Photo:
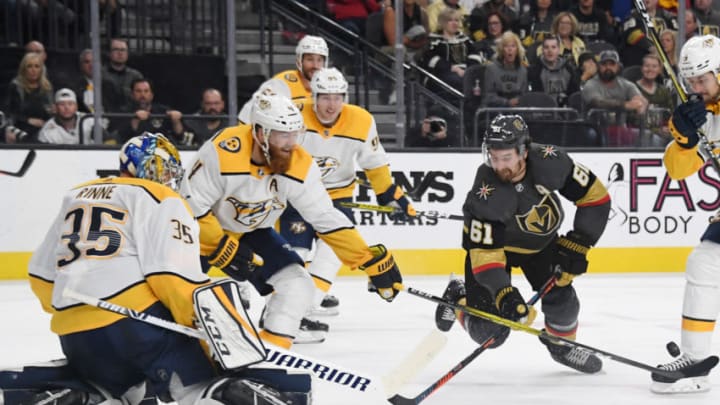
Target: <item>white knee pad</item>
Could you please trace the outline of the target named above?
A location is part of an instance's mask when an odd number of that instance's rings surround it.
[[[683,317],[699,320],[716,320],[720,307],[720,254],[720,244],[708,241],[703,241],[693,250],[687,260],[686,273],[686,282],[683,305]],[[711,348],[712,331],[695,331],[682,329],[682,350],[694,358],[702,358],[710,354]]]
[[[264,328],[274,333],[294,337],[299,327],[302,318],[311,306],[314,289],[313,281],[307,271],[300,265],[294,263],[285,267],[268,279],[268,284],[272,285],[275,291],[268,300],[265,311]]]
[[[326,281],[330,284],[332,284],[336,278],[342,264],[340,260],[336,255],[329,245],[320,239],[318,239],[316,245],[316,253],[308,269],[309,273],[313,276]],[[313,301],[313,306],[315,307],[319,306],[327,291],[316,289]]]

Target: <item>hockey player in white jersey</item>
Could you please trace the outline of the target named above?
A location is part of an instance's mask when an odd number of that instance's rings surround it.
[[[51,330],[58,335],[69,366],[55,371],[53,367],[30,368],[17,373],[0,372],[0,403],[8,405],[20,403],[76,404],[107,403],[139,404],[146,395],[155,396],[165,402],[176,402],[181,405],[204,404],[271,403],[243,380],[230,374],[222,375],[199,340],[84,303],[69,295],[69,290],[189,327],[194,327],[193,318],[205,319],[207,312],[198,311],[197,302],[203,291],[211,292],[229,303],[213,318],[217,321],[211,334],[222,335],[226,319],[245,318],[236,311],[237,305],[223,287],[210,284],[200,265],[199,227],[186,202],[176,191],[183,174],[178,151],[164,135],[146,133],[128,141],[120,151],[120,177],[102,178],[79,185],[65,194],[59,214],[29,264],[30,285],[45,311],[51,314]],[[64,380],[76,377],[66,388],[34,393],[28,386],[18,386],[18,381],[31,379],[42,372],[46,379],[37,383],[60,384],[48,375],[62,375]],[[237,346],[230,345],[230,356]],[[216,358],[226,355],[213,352]]]
[[[347,103],[348,82],[336,68],[325,68],[316,72],[311,80],[312,100],[303,104],[302,113],[307,130],[300,138],[299,144],[310,153],[320,168],[323,183],[333,201],[334,206],[352,221],[351,209],[341,206],[341,202],[351,202],[355,188],[356,168],[364,170],[380,203],[398,208],[400,212],[390,216],[405,218],[415,216],[415,210],[400,187],[394,184],[390,173],[387,155],[380,142],[374,119],[368,111],[358,106]],[[324,240],[316,238],[314,229],[293,207],[289,207],[280,218],[280,233],[305,260],[310,263],[308,268],[316,287],[312,312],[317,315],[337,313],[336,305],[326,305],[329,299],[327,294],[342,264]],[[315,239],[316,249],[313,257],[308,256]]]
[[[272,227],[290,203],[314,228],[320,238],[331,247],[340,260],[351,268],[364,270],[383,299],[391,302],[399,291],[401,276],[391,253],[382,245],[368,246],[348,218],[334,208],[321,180],[321,172],[309,153],[297,144],[298,137],[305,129],[300,112],[290,99],[279,95],[258,94],[255,99],[251,115],[251,125],[240,125],[225,129],[201,147],[182,184],[182,192],[201,224],[201,252],[210,264],[220,268],[235,279],[250,281],[262,295],[272,294],[268,300],[260,336],[265,340],[286,348],[290,347],[301,325],[301,320],[312,303],[314,287],[303,260]],[[248,265],[248,260],[254,253],[263,258],[263,265],[256,267]]]
[[[296,47],[296,69],[287,70],[277,73],[270,79],[261,84],[258,89],[244,105],[238,115],[238,119],[243,123],[249,123],[251,110],[255,97],[262,91],[289,97],[297,106],[311,99],[311,89],[310,82],[314,74],[320,69],[328,66],[329,50],[327,43],[321,36],[305,35],[298,43]]]
[[[670,177],[675,180],[682,180],[698,172],[708,157],[699,147],[699,131],[703,132],[710,142],[720,143],[720,38],[710,35],[692,37],[683,46],[679,61],[679,72],[684,85],[690,94],[688,101],[675,108],[669,127],[674,139],[667,147],[664,156],[664,164]],[[682,314],[681,339],[680,347],[682,355],[672,362],[659,366],[669,370],[684,370],[710,355],[712,337],[720,307],[720,219],[720,214],[716,214],[711,220],[698,245],[693,249],[688,258],[685,273],[686,281]],[[673,381],[654,375],[651,390],[658,393],[691,392],[701,392],[709,390],[711,386],[707,374]],[[719,160],[715,152],[710,159]]]

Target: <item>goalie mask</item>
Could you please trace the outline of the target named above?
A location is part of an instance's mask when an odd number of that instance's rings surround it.
[[[694,36],[686,42],[682,48],[678,65],[679,72],[682,79],[682,83],[688,92],[692,92],[691,86],[688,83],[688,79],[698,77],[711,71],[719,82],[718,74],[720,74],[720,39],[712,35]]]
[[[315,54],[323,56],[324,60],[323,67],[327,67],[329,54],[329,49],[326,42],[322,37],[310,35],[305,35],[298,43],[295,50],[296,56],[296,67],[303,75],[307,77],[302,67],[303,57],[306,54]]]
[[[125,143],[120,151],[120,171],[127,173],[135,177],[150,180],[168,186],[177,192],[184,171],[181,165],[180,156],[175,146],[163,134],[145,132],[144,134],[132,138]]]
[[[253,129],[253,136],[256,142],[258,142],[268,164],[271,164],[270,141],[273,131],[284,133],[304,132],[304,123],[302,115],[298,109],[289,98],[275,94],[258,94],[254,100],[251,112],[251,122]],[[264,139],[261,142],[257,137],[257,131],[259,125],[262,129]]]

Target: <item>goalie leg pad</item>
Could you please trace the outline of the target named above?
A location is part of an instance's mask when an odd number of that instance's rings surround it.
[[[294,263],[285,267],[272,276],[267,282],[274,287],[275,292],[268,300],[263,324],[263,328],[274,334],[294,337],[298,330],[301,320],[310,308],[315,288],[312,279],[306,270],[300,265]]]
[[[196,320],[199,327],[205,331],[212,354],[225,370],[242,367],[259,362],[265,359],[265,349],[252,322],[245,311],[238,283],[231,279],[224,279],[217,282],[196,289],[193,295]]]
[[[280,404],[307,405],[311,403],[311,378],[309,374],[305,373],[288,374],[286,370],[258,368],[250,368],[239,373],[219,379],[207,387],[197,405],[224,404],[232,405],[241,404],[276,405]]]
[[[713,332],[720,307],[720,296],[718,292],[720,285],[720,274],[717,270],[717,264],[720,260],[720,244],[704,239],[689,255],[686,268],[686,281],[683,306],[683,314],[681,338],[681,350],[696,359],[704,358],[711,354],[711,343]]]

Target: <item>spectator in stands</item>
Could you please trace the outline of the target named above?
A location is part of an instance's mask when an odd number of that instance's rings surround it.
[[[447,8],[458,10],[461,16],[461,30],[465,18],[468,14],[468,12],[463,6],[459,4],[459,0],[435,0],[434,2],[427,6],[428,24],[430,33],[436,33],[441,32],[442,28],[438,20],[441,12]]]
[[[672,94],[669,89],[661,84],[661,73],[663,68],[661,60],[656,54],[648,54],[643,59],[641,79],[635,82],[642,95],[648,102],[647,125],[652,134],[661,138],[662,142],[653,142],[656,143],[665,144],[672,138],[667,125],[667,122],[675,106]]]
[[[700,30],[700,27],[694,12],[690,9],[686,9],[685,14],[685,42],[691,38],[699,34]]]
[[[496,57],[485,69],[483,96],[482,105],[488,107],[514,107],[518,105],[519,96],[527,92],[528,84],[527,69],[525,65],[525,52],[519,37],[511,31],[506,31],[500,38]]]
[[[405,145],[409,147],[444,147],[461,146],[458,141],[459,127],[456,122],[458,120],[452,120],[450,114],[440,106],[434,105],[429,108],[426,118],[424,118],[419,127],[414,127],[410,129],[409,134],[405,141]]]
[[[33,52],[39,54],[41,57],[42,63],[45,64],[47,60],[47,54],[44,46],[41,41],[33,40],[26,44],[24,48],[26,53],[30,53]]]
[[[507,23],[506,26],[507,29],[514,29],[518,19],[517,13],[505,4],[505,0],[488,0],[480,6],[475,6],[472,10],[469,19],[470,21],[469,28],[472,38],[477,41],[481,40],[487,36],[487,31],[484,31],[484,22],[487,21],[487,16],[492,13],[497,13],[501,14]]]
[[[605,50],[600,53],[598,75],[588,81],[582,90],[582,96],[583,102],[587,109],[596,109],[609,110],[602,114],[602,124],[607,127],[608,135],[608,145],[618,146],[623,145],[627,146],[636,144],[638,135],[637,130],[626,131],[626,125],[639,127],[640,119],[647,109],[648,101],[642,95],[636,85],[619,75],[621,67],[619,56],[615,50]]]
[[[75,93],[71,89],[63,88],[56,92],[54,98],[55,112],[52,118],[47,121],[40,130],[38,135],[38,139],[40,143],[63,144],[76,144],[80,143],[87,144],[92,144],[93,126],[94,121],[92,117],[81,119],[86,114],[78,112],[78,106]]]
[[[417,4],[416,0],[403,0],[403,23],[404,33],[402,41],[406,51],[407,58],[412,59],[413,54],[421,50],[428,42],[429,27],[427,13]],[[391,2],[385,5],[383,13],[383,30],[386,41],[386,45],[390,47],[394,50],[394,45],[396,40],[395,29],[395,20],[396,16],[393,3]]]
[[[619,53],[625,66],[632,66],[642,64],[642,58],[653,50],[654,46],[645,33],[645,29],[643,19],[637,11],[633,9],[631,15],[623,22],[619,46]],[[649,16],[653,18],[655,28],[658,33],[668,28],[677,30],[679,26],[675,16],[666,11],[657,7],[658,0],[644,0],[645,5]]]
[[[589,80],[596,76],[598,68],[596,57],[592,52],[587,51],[582,53],[579,57],[578,62],[578,71],[580,78],[580,88],[584,87],[585,83]]]
[[[475,43],[476,50],[482,55],[484,60],[487,61],[491,60],[497,53],[497,43],[502,34],[509,29],[507,21],[503,15],[496,12],[487,14],[487,20],[483,22],[483,29],[485,33],[485,37]]]
[[[225,102],[222,94],[219,90],[212,88],[208,88],[203,91],[202,95],[201,108],[193,115],[209,115],[215,117],[210,119],[195,119],[191,116],[185,118],[186,131],[192,134],[191,144],[199,146],[209,139],[219,130],[228,126],[228,121],[225,109]]]
[[[430,35],[430,43],[429,48],[423,56],[422,64],[432,73],[446,83],[458,90],[463,91],[463,76],[468,65],[478,64],[483,61],[481,57],[476,51],[472,41],[460,31],[462,16],[458,9],[446,8],[439,14],[438,21],[441,30],[440,33]]]
[[[670,64],[677,74],[677,55],[676,51],[677,37],[677,31],[669,29],[666,29],[660,32],[659,37],[661,44]]]
[[[381,11],[381,7],[376,0],[327,0],[327,10],[341,26],[358,35],[362,38],[365,38],[365,27],[368,14]]]
[[[558,106],[564,107],[567,103],[568,96],[580,89],[577,70],[572,62],[560,57],[559,39],[556,37],[548,36],[543,39],[542,46],[542,54],[535,65],[531,65],[528,69],[528,80],[532,91],[546,93],[552,96],[556,99]]]
[[[559,37],[561,42],[560,47],[561,56],[571,60],[575,63],[578,64],[580,54],[586,49],[584,41],[578,35],[578,22],[575,16],[571,12],[564,11],[557,14],[552,24],[551,29],[552,35]],[[538,48],[537,53],[538,57],[542,53],[542,49]]]
[[[550,35],[552,22],[557,12],[553,8],[553,0],[531,0],[529,10],[521,15],[518,20],[518,26],[517,31],[522,40],[525,47],[528,47],[536,42],[542,41],[546,35]]]
[[[140,135],[145,132],[149,132],[154,133],[159,132],[165,134],[172,140],[175,145],[190,145],[189,140],[184,131],[184,127],[182,121],[182,113],[167,106],[160,104],[153,103],[154,96],[152,84],[148,78],[138,78],[131,83],[132,97],[132,103],[128,112],[135,114],[132,118],[126,121],[125,125],[120,127],[117,132],[118,143],[123,144],[132,137]],[[151,115],[159,116],[165,116],[161,118],[155,117],[151,117]]]
[[[78,63],[77,68],[57,80],[58,87],[65,87],[70,88],[74,92],[78,99],[77,103],[78,107],[78,111],[89,113],[94,112],[95,105],[94,100],[94,90],[92,72],[94,59],[92,50],[86,48],[81,51],[78,57]],[[104,95],[108,94],[105,90],[112,86],[107,78],[103,77],[103,85]]]
[[[132,99],[131,94],[131,83],[138,79],[144,78],[142,73],[128,66],[129,49],[126,40],[116,38],[111,40],[110,47],[109,65],[103,66],[102,72],[102,76],[108,79],[112,86],[103,89],[107,94],[105,107],[105,111],[110,112],[116,112],[127,111]]]
[[[693,10],[695,15],[702,25],[704,35],[707,26],[708,34],[712,34],[717,36],[720,31],[720,12],[713,8],[713,0],[695,0]]]
[[[35,142],[40,129],[50,117],[52,106],[53,88],[46,75],[45,67],[40,54],[33,52],[25,54],[20,62],[16,77],[9,83],[6,101],[8,118],[13,126],[18,131],[6,132],[6,143],[22,143]]]
[[[609,24],[605,13],[595,6],[595,0],[579,0],[577,4],[569,10],[576,18],[578,22],[578,29],[577,33],[583,40],[586,43],[593,41],[605,41],[609,43],[614,43],[616,38],[614,27]]]

